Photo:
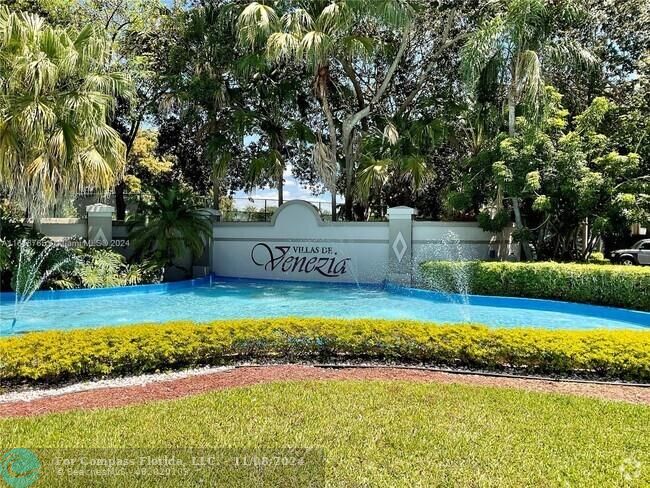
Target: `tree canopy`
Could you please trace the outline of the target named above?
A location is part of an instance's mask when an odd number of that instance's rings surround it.
[[[115,188],[121,215],[125,210],[123,192],[177,184],[219,205],[227,195],[260,187],[273,188],[281,204],[289,177],[315,195],[327,190],[332,194],[332,217],[363,220],[384,217],[386,206],[411,205],[426,218],[476,220],[486,229],[497,233],[512,222],[527,258],[586,259],[599,241],[617,242],[629,235],[632,224],[648,225],[650,158],[650,6],[647,1],[507,0],[480,2],[473,0],[328,0],[280,1],[192,0],[169,2],[158,0],[93,0],[75,3],[56,0],[10,0],[0,22],[24,23],[20,40],[13,31],[2,40],[0,113],[3,117],[2,192],[33,207],[89,187],[103,191]],[[68,110],[81,96],[97,102],[80,110]]]
[[[91,24],[79,31],[50,26],[43,18],[29,13],[17,13],[0,6],[0,172],[3,190],[13,199],[26,206],[33,214],[42,213],[67,196],[90,188],[102,192],[109,192],[124,172],[126,149],[117,132],[108,124],[118,97],[132,97],[132,84],[127,74],[120,70],[109,68],[110,47],[105,37]]]

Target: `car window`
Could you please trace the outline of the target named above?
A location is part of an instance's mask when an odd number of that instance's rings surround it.
[[[642,250],[650,250],[650,242],[642,242],[640,248]]]

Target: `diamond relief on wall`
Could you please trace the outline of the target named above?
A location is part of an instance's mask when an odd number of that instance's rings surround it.
[[[399,263],[401,262],[405,254],[408,249],[408,246],[401,232],[399,232],[394,241],[392,245],[392,248]]]

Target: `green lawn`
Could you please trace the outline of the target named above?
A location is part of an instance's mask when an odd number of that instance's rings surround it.
[[[295,447],[323,448],[327,486],[463,486],[572,486],[648,486],[650,482],[650,408],[575,397],[453,385],[347,381],[343,382],[287,382],[216,392],[186,399],[103,411],[59,414],[38,418],[0,420],[3,448],[22,447],[201,447],[272,448]],[[197,481],[191,476],[183,480],[190,486]],[[621,471],[621,464],[631,481],[626,481]],[[158,481],[154,486],[167,486]]]

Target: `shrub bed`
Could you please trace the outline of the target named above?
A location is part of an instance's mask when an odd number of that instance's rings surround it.
[[[489,262],[471,262],[465,263],[438,261],[433,261],[422,264],[423,279],[421,284],[425,287],[434,283],[439,287],[451,291],[455,290],[454,277],[462,266],[468,274],[471,293],[482,295],[497,295],[519,297],[554,299],[645,310],[650,310],[650,268],[591,264],[571,264],[547,262],[533,263]]]
[[[128,375],[189,366],[227,364],[245,360],[318,361],[381,361],[539,374],[606,378],[642,382],[650,380],[650,331],[557,331],[530,329],[493,329],[477,325],[439,325],[407,321],[306,319],[285,318],[264,320],[219,321],[206,324],[182,322],[68,331],[38,332],[0,340],[0,381],[6,385],[22,383],[57,382],[121,375]]]

